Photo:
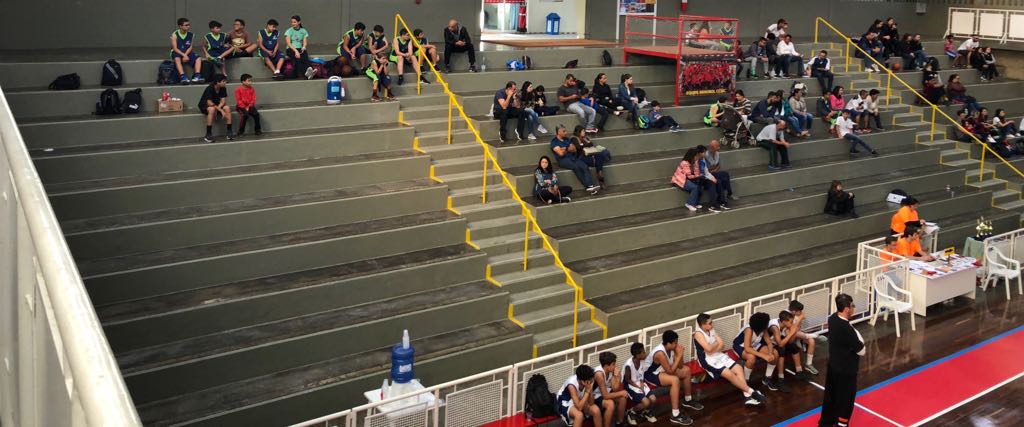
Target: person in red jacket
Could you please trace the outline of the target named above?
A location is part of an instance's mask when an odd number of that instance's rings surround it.
[[[237,133],[239,137],[243,135],[246,127],[247,119],[251,117],[253,121],[256,135],[262,135],[260,116],[256,108],[256,92],[253,86],[253,77],[249,74],[243,74],[241,77],[241,85],[235,91],[236,105],[236,109],[240,117],[240,121]]]

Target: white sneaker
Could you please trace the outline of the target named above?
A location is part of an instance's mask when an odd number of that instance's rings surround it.
[[[568,203],[572,201],[570,197],[562,197],[561,202],[562,203]]]
[[[643,109],[641,108],[646,108],[649,104],[650,106],[650,102],[646,100],[644,100],[638,104],[638,108]]]
[[[1018,138],[1022,137],[1020,136],[1022,135],[1018,132],[1019,133],[1015,133],[1014,136]]]
[[[522,140],[522,138],[519,133],[517,129],[514,129],[514,132],[515,138],[518,142],[518,140]]]
[[[988,136],[987,138],[987,142],[990,143],[996,143],[996,141],[992,136]]]
[[[877,64],[871,64],[871,68],[875,71],[873,72],[880,72],[880,70]]]
[[[586,191],[587,191],[592,195],[597,195],[600,190],[600,186],[595,186],[597,185],[593,186],[587,187]]]
[[[533,133],[529,133],[527,136],[528,140],[532,141],[536,141],[537,139],[537,138]]]
[[[538,124],[537,129],[541,134],[548,134],[548,130],[542,125]]]
[[[308,67],[306,71],[305,72],[305,76],[307,80],[312,79],[316,72],[316,70],[312,67]]]
[[[685,207],[692,212],[696,212],[698,209],[697,207],[687,204],[685,204]]]

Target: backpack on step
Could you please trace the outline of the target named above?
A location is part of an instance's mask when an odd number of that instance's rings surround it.
[[[550,393],[546,379],[543,375],[538,374],[534,374],[529,380],[527,384],[524,411],[527,419],[535,419],[557,415],[555,404],[555,398],[554,394]]]
[[[80,76],[76,73],[70,73],[72,74],[59,75],[49,86],[49,90],[75,90],[80,88]]]
[[[142,111],[142,88],[136,88],[125,93],[121,106],[121,111],[126,114],[136,114]]]
[[[936,72],[940,71],[940,67],[938,59],[935,57],[928,57],[927,63],[931,65],[934,72]]]
[[[521,61],[523,65],[525,70],[530,70],[533,68],[532,63],[532,58],[526,55],[522,56]]]
[[[96,105],[96,115],[107,115],[120,114],[121,101],[118,92],[112,88],[108,88],[101,93]]]
[[[103,65],[101,81],[101,86],[119,86],[123,84],[123,74],[121,66],[116,60],[110,59]]]
[[[177,74],[174,62],[170,60],[164,60],[158,67],[157,85],[166,85],[177,84],[179,76]]]
[[[636,128],[641,130],[650,128],[650,119],[648,115],[638,114],[636,120]]]
[[[607,67],[612,65],[612,59],[611,55],[607,50],[603,50],[602,55],[602,64]]]

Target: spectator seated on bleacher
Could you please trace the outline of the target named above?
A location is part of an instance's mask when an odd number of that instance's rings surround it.
[[[682,425],[690,425],[694,421],[680,410],[680,405],[693,410],[702,410],[705,406],[692,397],[692,389],[690,368],[683,362],[684,358],[678,340],[678,334],[672,330],[663,332],[662,343],[652,350],[645,361],[644,380],[654,388],[668,387],[670,396],[671,410],[670,423]],[[684,395],[680,397],[681,387]]]
[[[811,76],[817,79],[823,93],[830,91],[833,85],[834,75],[831,70],[831,63],[827,51],[821,50],[818,55],[812,60],[810,65],[811,71]]]
[[[767,38],[762,37],[750,45],[746,52],[746,59],[750,61],[750,68],[747,75],[748,79],[754,79],[758,78],[757,73],[757,67],[759,63],[764,65],[764,74],[767,78],[771,73],[771,66],[769,62],[769,58],[767,52]]]
[[[879,64],[885,64],[886,58],[884,52],[885,49],[883,45],[878,39],[878,34],[874,32],[870,32],[863,35],[858,42],[858,46],[860,49],[855,52],[855,56],[862,59],[863,68],[865,72],[880,72]],[[863,52],[867,53],[866,57]]]
[[[537,169],[535,169],[535,180],[534,195],[541,201],[547,204],[572,202],[569,196],[572,192],[572,187],[565,185],[560,185],[557,175],[548,156],[543,156],[539,159]]]
[[[704,124],[707,126],[719,126],[719,121],[725,113],[725,105],[728,100],[728,98],[724,96],[718,98],[717,102],[710,105],[703,119]]]
[[[620,83],[617,95],[619,104],[625,110],[629,112],[628,118],[633,123],[639,114],[641,100],[639,94],[634,87],[633,76],[627,73],[620,76]]]
[[[957,47],[957,56],[954,61],[953,65],[954,67],[967,68],[972,62],[973,56],[978,48],[980,47],[979,35],[972,35]]]
[[[598,103],[596,99],[586,87],[579,90],[580,101],[584,106],[592,108],[595,112],[596,118],[594,124],[597,131],[602,132],[604,131],[604,127],[611,111]]]
[[[824,91],[816,103],[816,111],[825,123],[827,127],[831,129],[835,119],[838,115],[838,110],[833,110],[831,104],[831,98],[832,94],[831,91]]]
[[[791,145],[785,139],[785,120],[778,119],[774,124],[766,125],[758,134],[756,138],[757,145],[769,151],[769,160],[768,169],[771,171],[790,168],[788,153],[788,149]]]
[[[910,45],[910,49],[911,53],[914,57],[914,61],[917,68],[921,68],[930,60],[924,50],[921,33],[920,35],[919,33],[914,35]]]
[[[868,92],[868,96],[865,100],[864,105],[865,125],[869,125],[872,120],[875,124],[874,128],[880,131],[885,130],[881,123],[881,120],[879,104],[880,91],[877,89],[872,89]]]
[[[851,98],[846,104],[844,110],[849,113],[849,119],[856,123],[858,128],[855,132],[858,134],[870,132],[867,126],[866,104],[865,103],[869,93],[865,90],[860,90],[857,95]]]
[[[622,372],[622,379],[623,385],[628,395],[630,408],[626,414],[629,424],[636,425],[640,417],[651,423],[655,423],[658,421],[650,409],[654,404],[656,400],[654,393],[644,379],[645,365],[647,353],[643,343],[636,342],[631,345],[630,350],[631,358],[625,362]]]
[[[744,377],[748,383],[755,366],[759,360],[763,360],[767,366],[763,384],[773,391],[779,391],[781,387],[773,380],[775,371],[779,363],[779,354],[768,335],[770,316],[765,313],[758,312],[751,315],[747,324],[733,340],[732,349],[743,365]]]
[[[711,140],[701,160],[706,166],[706,177],[716,183],[717,205],[723,210],[731,209],[727,205],[727,200],[737,201],[740,198],[734,195],[731,185],[731,176],[728,171],[724,170],[722,161],[720,155],[721,146],[718,140]]]
[[[513,95],[513,107],[517,108],[520,112],[520,120],[525,121],[525,130],[528,141],[533,141],[537,140],[536,131],[546,135],[547,131],[539,122],[539,115],[535,109],[536,104],[533,85],[530,81],[524,81],[521,89]]]
[[[958,57],[957,46],[953,35],[948,35],[945,37],[944,48],[944,53],[949,59],[953,61],[953,66],[956,67],[957,66],[956,61]]]
[[[854,201],[855,197],[853,193],[844,191],[841,181],[833,180],[827,193],[827,198],[824,210],[824,213],[837,216],[849,216],[853,218],[859,218],[855,211]]]
[[[689,211],[694,212],[703,207],[700,204],[701,192],[704,187],[704,178],[700,172],[700,168],[698,163],[702,154],[695,148],[691,148],[685,153],[683,158],[677,168],[670,181],[672,185],[689,194],[685,206]]]
[[[579,158],[580,153],[577,150],[577,146],[573,143],[569,137],[568,131],[564,126],[559,125],[556,130],[556,135],[552,140],[550,144],[551,149],[555,156],[557,164],[561,167],[572,171],[581,183],[591,195],[595,195],[600,191],[600,186],[596,185],[590,172],[589,167],[584,161]]]
[[[799,137],[809,137],[813,121],[813,115],[808,112],[805,101],[803,97],[805,91],[798,89],[793,91],[788,100],[783,105],[784,117]]]
[[[798,77],[803,74],[802,69],[803,58],[792,42],[792,36],[786,33],[778,43],[776,49],[777,58],[776,61],[776,67],[779,71],[779,77],[789,78],[791,76],[790,71],[792,64],[797,64],[797,70],[793,77]]]
[[[996,66],[996,62],[991,47],[984,47],[979,49],[973,56],[972,66],[977,69],[980,75],[980,80],[984,82],[990,81],[999,76]]]
[[[959,74],[951,74],[946,85],[946,92],[949,99],[954,102],[964,104],[970,112],[978,111],[982,108],[974,97],[967,95],[967,88],[963,85]]]
[[[533,108],[539,116],[551,116],[557,114],[559,110],[558,105],[551,105],[548,101],[545,95],[545,89],[543,85],[538,85],[534,91],[534,106]],[[543,129],[542,133],[547,133],[547,131]],[[541,129],[540,124],[537,129]]]
[[[495,118],[500,120],[499,127],[499,140],[504,143],[508,138],[506,127],[509,119],[517,119],[517,125],[515,131],[515,141],[521,140],[524,133],[527,121],[522,118],[521,110],[517,108],[513,105],[513,97],[516,92],[516,84],[512,81],[508,81],[503,89],[497,91],[493,99],[493,114]]]
[[[659,128],[657,129],[668,127],[670,132],[682,132],[678,124],[672,116],[661,114],[661,104],[657,101],[652,101],[650,105],[651,109],[648,114],[648,118],[650,119],[650,128]]]
[[[605,108],[613,114],[619,116],[625,110],[617,96],[613,95],[612,90],[608,82],[608,78],[606,73],[600,73],[595,77],[592,95],[596,100],[599,105]]]
[[[836,121],[835,126],[837,134],[839,138],[850,142],[851,146],[849,153],[852,155],[859,153],[857,146],[863,147],[874,156],[878,156],[880,154],[871,147],[855,133],[855,122],[851,118],[851,110],[843,110],[841,115]]]
[[[563,85],[558,88],[557,94],[558,100],[566,109],[570,113],[577,115],[588,133],[596,133],[597,129],[595,123],[597,112],[592,108],[581,103],[580,89],[573,74],[566,74]]]
[[[588,135],[583,126],[576,126],[571,141],[575,148],[579,159],[588,166],[595,168],[599,187],[605,189],[605,180],[603,172],[603,166],[611,162],[611,152],[602,146],[594,144]]]
[[[974,123],[975,131],[983,134],[988,145],[994,151],[1001,157],[1006,158],[1020,154],[1014,145],[1010,142],[1008,138],[1002,135],[1000,131],[993,123],[989,115],[988,109],[983,107],[977,113],[974,118]]]
[[[473,44],[467,29],[459,24],[457,20],[451,19],[443,31],[445,44],[444,59],[444,71],[447,73],[451,72],[450,61],[452,53],[467,53],[470,64],[469,70],[476,73],[475,60],[475,52]]]
[[[1014,121],[1007,118],[1006,111],[1000,108],[996,110],[992,120],[993,126],[999,131],[999,135],[1003,138],[1022,138],[1019,129]]]
[[[713,379],[723,378],[741,391],[744,397],[744,404],[750,406],[762,406],[766,404],[766,399],[763,394],[749,386],[745,377],[742,367],[726,354],[727,348],[724,341],[718,335],[714,329],[711,316],[705,313],[700,313],[696,320],[698,328],[693,334],[694,346],[697,355],[697,359],[702,369]]]
[[[936,104],[941,104],[948,105],[950,102],[945,87],[942,83],[937,72],[932,69],[932,64],[927,63],[922,71],[922,94],[929,103]]]

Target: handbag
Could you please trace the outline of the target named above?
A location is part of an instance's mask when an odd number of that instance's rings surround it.
[[[606,151],[606,147],[599,145],[594,145],[592,146],[585,147],[584,146],[583,151],[585,155],[592,155],[600,153]]]

